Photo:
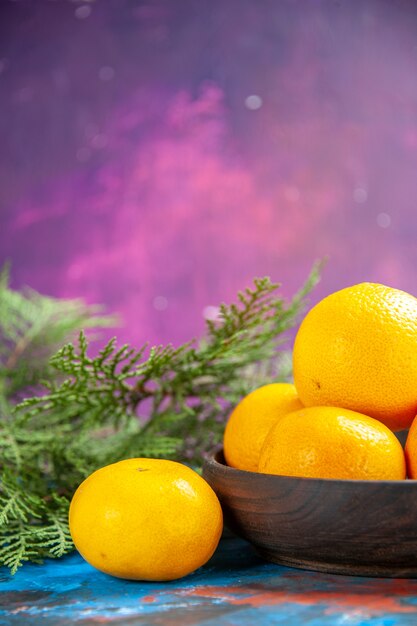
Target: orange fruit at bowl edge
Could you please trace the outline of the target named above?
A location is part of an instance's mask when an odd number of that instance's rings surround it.
[[[417,479],[417,416],[413,421],[408,433],[406,442],[405,447],[405,453],[407,468],[407,474],[408,478],[413,479]]]
[[[72,499],[69,514],[69,525],[74,544],[85,560],[98,569],[113,576],[131,579],[156,581],[171,580],[187,575],[205,563],[213,554],[219,541],[223,526],[222,511],[217,497],[206,481],[191,469],[177,462],[155,459],[133,458],[103,467],[92,474],[79,486]]]
[[[405,480],[405,460],[403,450],[397,438],[389,428],[377,420],[350,410],[326,406],[305,408],[283,416],[272,428],[266,438],[261,451],[258,472],[291,476],[340,479],[385,480]]]
[[[310,310],[302,322],[296,337],[293,354],[293,368],[294,380],[301,402],[306,406],[342,406],[371,416],[381,421],[393,430],[408,428],[417,412],[417,299],[408,293],[379,284],[362,283],[331,294]]]
[[[224,455],[228,465],[240,469],[250,471],[257,471],[260,451],[265,438],[273,424],[284,414],[302,408],[294,385],[286,383],[273,383],[261,387],[253,391],[241,400],[231,414],[226,425],[224,436]]]

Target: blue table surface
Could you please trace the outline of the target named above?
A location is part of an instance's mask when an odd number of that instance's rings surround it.
[[[27,564],[13,577],[4,569],[0,569],[0,625],[39,626],[75,624],[83,626],[100,624],[166,626],[190,626],[203,624],[207,626],[251,626],[258,624],[312,625],[317,626],[335,625],[386,626],[417,624],[417,580],[350,577],[297,570],[268,563],[260,559],[249,544],[235,537],[224,537],[213,559],[195,573],[183,579],[167,583],[149,583],[121,580],[103,574],[88,565],[76,552],[59,560],[51,560],[42,565]]]

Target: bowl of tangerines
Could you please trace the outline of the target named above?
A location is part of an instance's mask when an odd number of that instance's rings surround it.
[[[378,284],[362,283],[331,294],[311,309],[302,322],[296,337],[293,353],[294,384],[274,383],[255,389],[234,408],[226,425],[223,448],[208,456],[202,475],[218,495],[228,527],[253,544],[262,556],[277,563],[328,572],[376,576],[417,577],[417,410],[417,299],[407,293]],[[397,435],[406,430],[404,447]]]

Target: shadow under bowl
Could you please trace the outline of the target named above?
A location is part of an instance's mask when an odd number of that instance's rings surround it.
[[[239,536],[249,541],[264,559],[288,566],[339,574],[407,578],[417,578],[417,480],[389,481],[341,480],[291,477],[264,474],[239,470],[226,465],[222,449],[208,456],[203,467],[203,475],[219,497],[224,513],[226,525]]]

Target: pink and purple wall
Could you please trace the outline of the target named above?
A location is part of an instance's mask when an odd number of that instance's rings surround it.
[[[302,284],[315,258],[330,257],[313,301],[342,286],[365,280],[383,282],[417,294],[417,4],[411,0],[299,0],[100,0],[81,2],[66,0],[2,0],[0,12],[0,260],[11,259],[14,286],[29,285],[48,294],[105,303],[109,311],[120,312],[126,325],[117,334],[131,343],[182,342],[200,333],[213,307],[264,274],[283,283],[283,292],[289,296]]]

